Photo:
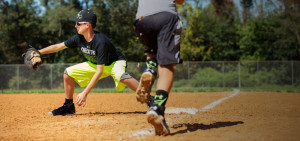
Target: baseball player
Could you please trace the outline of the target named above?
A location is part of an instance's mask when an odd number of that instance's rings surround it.
[[[165,105],[167,101],[173,82],[175,69],[177,64],[183,62],[180,58],[180,40],[182,25],[177,13],[176,4],[183,4],[185,0],[139,0],[138,7],[136,15],[136,20],[134,24],[136,33],[137,33],[138,37],[142,42],[142,43],[148,47],[145,52],[147,56],[146,64],[147,66],[141,77],[136,93],[138,102],[144,103],[151,101],[149,109],[147,113],[147,118],[148,122],[154,126],[156,135],[168,135],[170,132],[165,120],[164,113],[165,109]],[[150,95],[152,85],[157,75],[155,70],[158,66],[158,74],[159,76],[156,88],[156,94],[154,97]]]
[[[87,97],[89,93],[96,84],[98,80],[110,76],[112,76],[116,86],[116,91],[121,91],[127,86],[134,91],[136,91],[138,85],[138,81],[126,73],[126,62],[125,57],[111,42],[105,35],[93,29],[96,27],[97,18],[93,11],[88,9],[89,10],[81,10],[77,15],[77,17],[70,18],[71,21],[75,21],[75,27],[78,33],[67,40],[61,43],[51,45],[40,50],[39,51],[41,55],[57,52],[64,49],[69,48],[80,47],[80,49],[87,61],[82,63],[71,66],[65,69],[64,74],[65,104],[57,109],[50,111],[49,114],[56,115],[60,115],[75,114],[75,107],[73,101],[73,97],[75,82],[77,82],[80,87],[86,87],[81,93],[77,95],[76,99],[76,103],[80,106],[85,106]]]

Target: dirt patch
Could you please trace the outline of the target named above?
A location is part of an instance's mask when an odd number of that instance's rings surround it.
[[[167,104],[167,108],[174,109],[178,108],[197,109],[199,110],[196,114],[185,112],[176,113],[172,112],[166,114],[166,119],[171,131],[171,135],[165,137],[155,136],[153,129],[146,119],[147,105],[136,102],[135,95],[131,93],[105,94],[90,94],[87,100],[87,104],[85,108],[76,107],[76,114],[71,116],[54,116],[48,115],[48,111],[55,109],[62,105],[64,101],[64,94],[0,94],[0,140],[138,140],[204,140],[208,141],[225,140],[255,140],[278,141],[286,140],[289,141],[298,141],[300,138],[300,94],[295,93],[253,92],[240,92],[233,97],[229,97],[234,91],[230,92],[190,93],[172,93]],[[202,108],[214,102],[227,97],[228,98],[206,111],[201,111]]]

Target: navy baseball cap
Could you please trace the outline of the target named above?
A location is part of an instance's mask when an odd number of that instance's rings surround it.
[[[97,18],[97,17],[92,10],[88,9],[84,9],[86,10],[81,10],[77,15],[77,17],[73,17],[69,19],[72,21],[79,22],[89,22],[94,26],[96,26]]]

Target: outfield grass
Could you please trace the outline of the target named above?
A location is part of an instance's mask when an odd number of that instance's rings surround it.
[[[217,88],[219,87],[213,88],[209,87],[205,88],[174,88],[173,87],[172,92],[207,92],[226,91],[231,91],[234,89],[239,89],[243,91],[255,91],[260,92],[264,91],[277,92],[287,92],[300,93],[300,88],[298,87],[284,86],[278,87],[280,86],[267,86],[263,87],[253,87],[233,88]],[[40,90],[41,89],[37,90],[0,90],[0,93],[4,93],[2,94],[8,93],[12,94],[25,93],[64,93],[64,89],[51,89],[53,90],[48,89],[44,89]],[[128,88],[126,88],[121,92],[116,91],[114,88],[103,89],[97,88],[95,89],[93,89],[91,93],[134,93],[133,91]],[[85,89],[83,88],[76,88],[75,91],[75,93],[79,93],[83,91]],[[155,89],[151,90],[154,91],[154,90]]]

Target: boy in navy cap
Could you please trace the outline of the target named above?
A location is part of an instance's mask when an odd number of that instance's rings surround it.
[[[87,97],[92,89],[100,79],[110,76],[113,78],[117,91],[121,91],[127,86],[135,92],[138,85],[138,81],[130,76],[126,71],[127,64],[126,63],[125,57],[111,42],[105,35],[97,31],[94,31],[97,21],[97,17],[92,10],[87,9],[79,12],[76,17],[70,18],[71,21],[75,21],[75,27],[78,33],[67,40],[61,43],[51,45],[40,50],[41,55],[57,52],[64,49],[69,48],[79,47],[87,61],[82,63],[71,66],[65,69],[64,74],[65,103],[60,107],[56,109],[49,112],[49,114],[56,115],[60,115],[75,114],[75,107],[73,101],[73,95],[76,81],[80,87],[86,87],[81,93],[77,95],[76,99],[76,103],[80,106],[85,106]]]

